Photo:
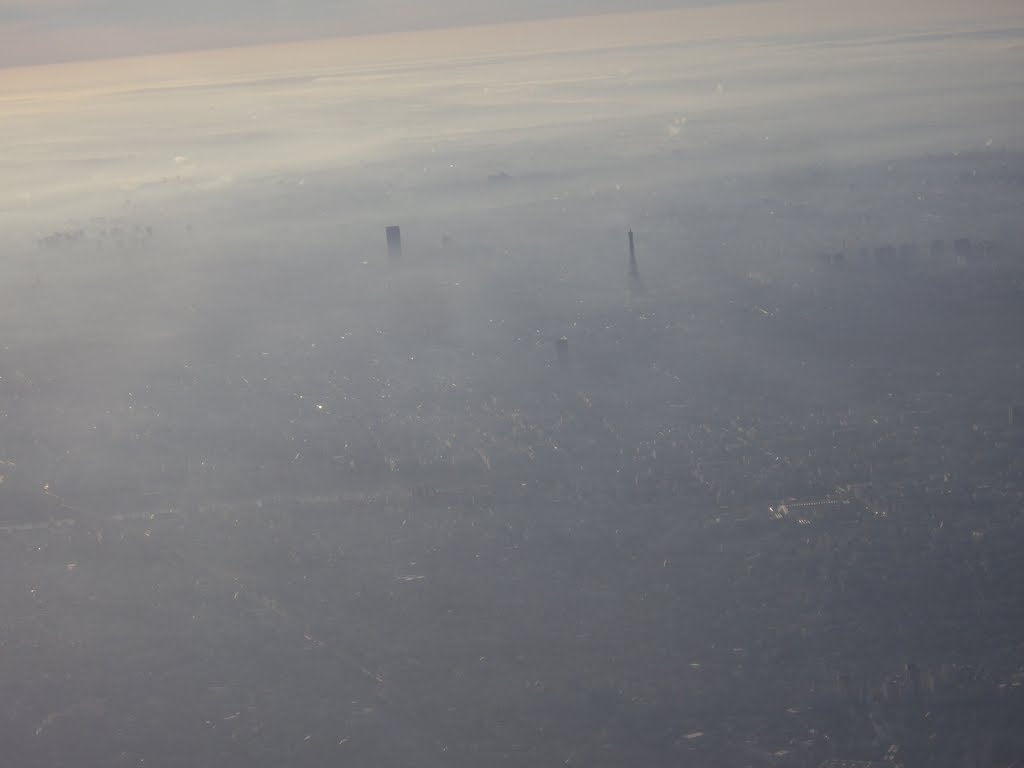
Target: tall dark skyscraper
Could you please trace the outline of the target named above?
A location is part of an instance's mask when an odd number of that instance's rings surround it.
[[[400,227],[396,225],[386,227],[386,238],[388,254],[391,259],[397,259],[401,257],[402,253],[401,236]]]
[[[634,235],[631,227],[628,232],[629,260],[629,275],[632,280],[639,280],[639,271],[638,264],[635,252]]]
[[[556,351],[558,364],[561,366],[567,366],[569,361],[569,341],[567,337],[563,336],[556,340]]]

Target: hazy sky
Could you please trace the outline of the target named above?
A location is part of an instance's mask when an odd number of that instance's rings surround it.
[[[200,47],[218,47],[246,43],[299,39],[317,36],[402,31],[412,29],[651,9],[659,9],[728,2],[724,0],[523,0],[510,3],[497,0],[343,0],[178,0],[169,3],[156,0],[0,0],[0,66],[161,52]]]
[[[418,172],[409,185],[448,184],[456,173],[479,179],[499,170],[525,175],[569,168],[566,147],[589,146],[579,136],[601,137],[575,167],[582,173],[637,152],[680,152],[687,160],[673,175],[715,172],[740,161],[745,164],[875,159],[903,154],[1019,145],[1021,117],[1020,78],[1024,26],[1018,0],[985,0],[969,8],[956,0],[920,0],[891,7],[889,0],[770,0],[752,3],[331,39],[3,70],[0,78],[0,174],[0,227],[46,231],[50,219],[107,213],[130,197],[178,198],[243,187],[247,179],[290,178],[377,162],[395,163],[397,178]],[[452,157],[439,164],[434,151],[479,149],[473,164]],[[65,0],[70,16],[84,15],[85,0]],[[523,150],[524,141],[555,152]],[[750,149],[751,157],[738,152],[736,141]],[[617,166],[604,181],[617,184]]]
[[[0,67],[215,48],[258,43],[500,23],[510,21],[714,6],[745,6],[737,0],[520,0],[510,4],[499,0],[279,0],[179,0],[0,0]],[[755,15],[778,32],[787,28],[828,27],[837,16],[848,22],[856,16],[866,25],[881,30],[894,27],[922,29],[937,21],[957,17],[966,23],[1007,22],[1019,27],[1024,17],[1018,0],[909,0],[897,4],[882,2],[843,3],[827,0],[816,2],[777,0],[753,0],[766,11]],[[739,26],[729,34],[762,34],[759,27],[746,29],[748,12],[733,17]]]

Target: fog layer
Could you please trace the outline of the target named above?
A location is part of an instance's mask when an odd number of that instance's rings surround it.
[[[15,765],[820,765],[829,760],[883,760],[907,765],[1008,765],[1024,751],[1014,720],[1021,710],[1021,456],[1024,125],[1024,20],[1013,4],[900,6],[764,3],[0,71],[0,632],[0,739]],[[384,228],[401,226],[402,255],[388,257]]]

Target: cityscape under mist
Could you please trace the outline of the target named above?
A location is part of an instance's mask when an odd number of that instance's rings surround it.
[[[0,70],[0,763],[13,766],[870,766],[1006,768],[1024,763],[1024,316],[1024,15],[993,2],[971,13],[839,15],[839,21],[780,18],[787,3],[721,6]]]

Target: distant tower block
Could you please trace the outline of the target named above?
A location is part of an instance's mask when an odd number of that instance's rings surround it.
[[[567,337],[564,336],[556,340],[556,351],[558,364],[563,367],[568,365],[569,359],[569,341]]]
[[[957,265],[962,266],[973,259],[974,253],[973,245],[970,239],[966,238],[961,238],[954,241],[954,249],[955,261]]]
[[[629,229],[628,234],[629,258],[629,277],[633,280],[639,280],[639,271],[638,264],[635,252],[634,235],[632,229]]]
[[[388,254],[391,259],[398,259],[402,256],[401,234],[400,227],[395,225],[386,227],[386,238]]]

